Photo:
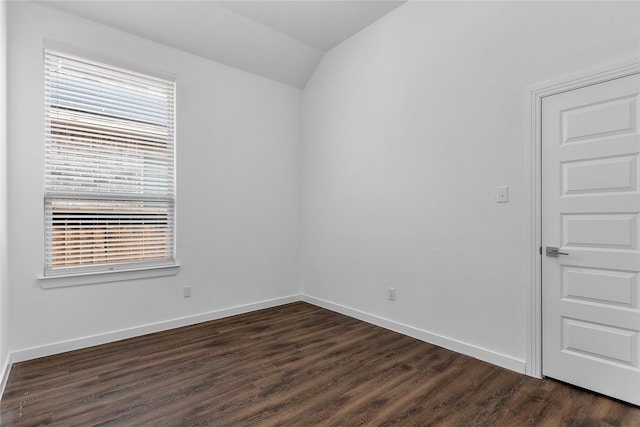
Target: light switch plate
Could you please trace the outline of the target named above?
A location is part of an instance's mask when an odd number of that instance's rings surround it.
[[[507,186],[498,186],[496,189],[496,199],[497,203],[505,203],[509,201],[509,187]]]

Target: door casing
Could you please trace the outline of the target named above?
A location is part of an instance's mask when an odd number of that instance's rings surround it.
[[[536,378],[542,378],[542,256],[540,252],[542,245],[542,200],[541,181],[542,161],[541,157],[542,137],[541,131],[542,121],[542,98],[638,73],[640,73],[640,57],[635,57],[619,63],[608,65],[570,76],[529,87],[526,91],[526,131],[529,143],[529,149],[526,153],[525,169],[527,174],[528,192],[524,199],[528,206],[524,207],[527,214],[526,221],[530,226],[525,237],[525,260],[530,279],[527,295],[526,329],[527,328],[525,373]]]

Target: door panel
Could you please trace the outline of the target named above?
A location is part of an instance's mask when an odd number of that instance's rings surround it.
[[[565,137],[563,143],[570,143],[601,136],[625,133],[632,133],[636,131],[636,123],[635,116],[636,100],[634,96],[617,100],[610,100],[566,110],[562,112],[563,122],[563,129]]]
[[[617,363],[622,363],[630,365],[637,365],[637,351],[634,350],[638,333],[632,331],[574,319],[563,318],[563,350],[571,351],[585,354],[604,361],[608,360]]]
[[[635,232],[637,215],[622,214],[614,215],[609,214],[579,215],[568,215],[562,214],[563,225],[562,223],[563,233],[562,246],[604,247],[634,249],[636,245]]]
[[[564,267],[563,292],[562,298],[568,301],[574,300],[589,301],[601,304],[634,308],[638,308],[637,273],[620,272],[597,269],[573,267]]]
[[[568,162],[563,164],[563,178],[564,190],[563,195],[568,195],[584,193],[604,192],[635,191],[637,186],[636,171],[637,156],[621,156],[616,157],[585,161],[575,162]]]
[[[640,76],[634,75],[544,98],[542,105],[542,133],[543,245],[559,247],[559,252],[567,254],[554,257],[543,256],[543,374],[635,404],[640,404],[640,303],[638,291],[638,275],[640,271],[640,250],[638,246],[640,203],[638,160],[640,149],[640,136],[638,132]]]

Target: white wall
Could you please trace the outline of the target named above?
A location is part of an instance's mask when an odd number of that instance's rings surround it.
[[[2,382],[8,362],[9,348],[8,344],[9,330],[9,305],[6,260],[7,249],[6,204],[6,179],[7,129],[7,16],[7,0],[0,0],[0,394],[2,390]]]
[[[524,243],[531,225],[527,223],[525,159],[529,149],[525,135],[525,95],[527,86],[631,57],[640,53],[639,2],[413,2],[406,4],[326,54],[304,92],[303,107],[303,250],[303,292],[316,302],[392,326],[518,370],[524,370],[526,293],[530,279],[525,267]],[[495,204],[495,187],[509,185],[511,200],[508,204]],[[397,288],[397,301],[387,301],[387,286]]]
[[[273,304],[299,293],[299,252],[301,92],[288,86],[246,73],[36,4],[11,1],[9,8],[9,101],[8,173],[9,272],[11,315],[10,346],[20,360],[128,334],[110,333],[146,325],[202,314],[187,321],[195,321],[217,316],[213,312],[256,303]],[[182,267],[178,276],[43,290],[37,279],[43,272],[43,37],[177,75],[178,260]],[[181,290],[186,283],[192,286],[192,298],[184,299]],[[81,340],[76,343],[57,345],[71,340]]]

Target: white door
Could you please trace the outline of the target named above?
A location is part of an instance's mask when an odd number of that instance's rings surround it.
[[[544,98],[542,104],[542,234],[543,375],[566,382],[635,404],[640,406],[640,295],[639,291],[640,255],[640,171],[639,167],[640,137],[638,130],[640,119],[640,74],[626,77]],[[558,247],[559,256],[546,256],[547,247]]]

